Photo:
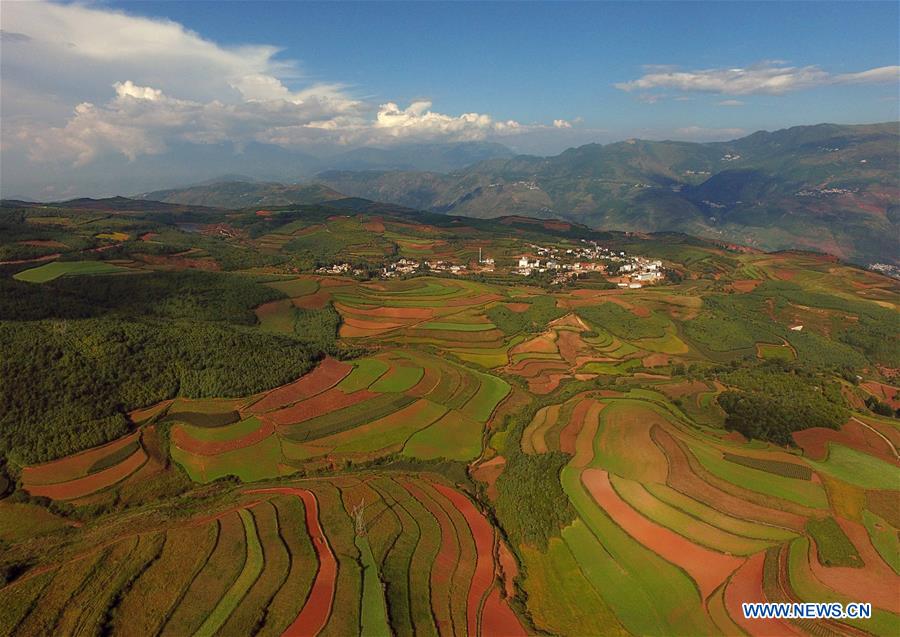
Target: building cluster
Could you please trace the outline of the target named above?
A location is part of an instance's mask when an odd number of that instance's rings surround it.
[[[581,240],[582,245],[574,248],[562,249],[554,247],[546,247],[530,244],[532,254],[519,257],[514,273],[525,276],[538,272],[555,272],[552,282],[561,283],[588,272],[607,273],[607,264],[613,265],[618,272],[618,276],[610,280],[622,287],[631,287],[640,288],[645,284],[657,282],[664,277],[664,269],[661,260],[651,260],[644,257],[628,255],[623,251],[615,251],[600,245],[595,241]]]
[[[868,270],[874,271],[893,278],[900,279],[900,269],[897,265],[882,263],[873,263],[868,266]]]
[[[795,193],[795,196],[800,197],[812,197],[829,196],[854,194],[858,192],[859,188],[843,188],[832,187],[828,188],[822,188],[804,189]]]
[[[359,268],[355,268],[349,263],[344,262],[327,266],[320,267],[316,269],[316,273],[323,274],[334,274],[338,275],[343,274],[351,274],[354,276],[361,276],[365,274],[365,270]]]

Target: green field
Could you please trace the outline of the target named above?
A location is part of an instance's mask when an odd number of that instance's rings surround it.
[[[17,273],[14,278],[18,280],[33,283],[45,283],[63,277],[85,275],[100,275],[128,273],[129,269],[101,261],[71,261],[69,262],[53,262]]]

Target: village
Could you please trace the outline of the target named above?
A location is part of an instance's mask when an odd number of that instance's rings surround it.
[[[529,276],[535,273],[552,273],[551,284],[563,284],[583,275],[598,272],[620,288],[639,289],[646,285],[657,283],[665,277],[662,261],[634,255],[629,255],[624,251],[614,251],[593,241],[581,239],[582,245],[572,248],[547,247],[534,244],[528,244],[528,252],[518,257],[510,269],[511,274]],[[477,261],[464,264],[443,260],[419,260],[403,257],[382,266],[376,275],[380,278],[387,279],[424,273],[441,273],[461,276],[465,275],[495,272],[495,258],[484,256],[483,249],[479,248]],[[317,268],[316,273],[361,276],[368,272],[344,262]]]

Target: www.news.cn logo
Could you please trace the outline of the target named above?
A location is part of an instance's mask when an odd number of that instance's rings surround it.
[[[748,619],[870,619],[872,611],[871,603],[849,603],[845,605],[841,603],[742,603],[743,616]]]

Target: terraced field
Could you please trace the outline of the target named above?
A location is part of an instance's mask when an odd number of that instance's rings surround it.
[[[900,301],[896,283],[811,255],[768,255],[620,236],[620,247],[658,255],[684,281],[639,289],[612,289],[598,281],[563,286],[503,273],[479,276],[414,276],[385,279],[310,274],[313,264],[344,260],[378,265],[390,256],[472,262],[480,246],[502,261],[528,250],[542,223],[504,219],[502,238],[485,238],[475,226],[427,225],[387,214],[274,210],[248,220],[239,249],[292,259],[282,267],[265,260],[240,271],[264,290],[241,316],[235,339],[253,334],[309,344],[303,317],[329,315],[336,335],[324,335],[310,371],[239,392],[183,391],[178,382],[154,404],[131,405],[110,442],[37,465],[12,461],[0,468],[0,549],[0,636],[63,634],[142,635],[755,635],[899,635],[900,426],[889,410],[898,405],[893,342],[882,310],[896,312]],[[746,620],[742,601],[869,601],[875,610],[870,620]],[[74,353],[89,360],[111,344],[81,339]],[[65,320],[48,320],[40,328],[65,336]],[[579,244],[565,235],[552,240],[563,251]],[[787,422],[796,426],[782,440],[770,435]],[[754,404],[749,432],[740,418]],[[816,409],[794,410],[808,400]]]

